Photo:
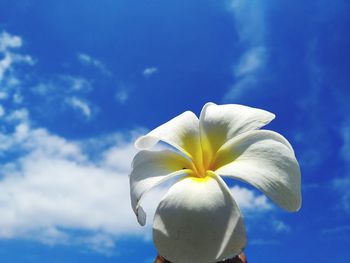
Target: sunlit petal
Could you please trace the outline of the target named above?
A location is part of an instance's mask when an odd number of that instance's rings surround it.
[[[276,203],[283,208],[289,211],[297,211],[301,205],[301,179],[299,166],[289,142],[283,137],[275,132],[263,130],[251,131],[242,134],[228,142],[218,151],[216,158],[212,165],[213,170],[218,174],[223,176],[227,176],[247,182],[258,188]]]
[[[144,225],[146,221],[146,214],[139,204],[143,194],[152,188],[173,177],[177,176],[190,174],[191,170],[188,169],[191,167],[189,160],[177,153],[169,150],[157,151],[148,151],[144,150],[139,152],[134,158],[130,175],[130,190],[132,207],[137,217],[138,221],[141,225]]]
[[[267,111],[236,104],[218,105],[211,103],[207,103],[202,109],[200,117],[200,131],[205,160],[207,163],[214,153],[228,140],[244,132],[261,128],[267,124],[275,118],[275,115]]]
[[[175,183],[170,189],[157,208],[153,226],[153,239],[160,255],[173,262],[190,263],[196,263],[215,262],[235,255],[239,253],[245,245],[246,239],[245,231],[243,221],[240,212],[227,187],[218,176],[213,174],[204,178],[186,177]]]

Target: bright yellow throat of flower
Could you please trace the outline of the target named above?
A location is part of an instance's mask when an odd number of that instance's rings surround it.
[[[209,169],[211,168],[204,165],[201,163],[193,163],[192,174],[191,175],[198,179],[205,178],[208,176],[210,176],[211,173],[213,173],[213,170]]]
[[[191,156],[191,172],[190,176],[195,178],[194,179],[194,180],[199,181],[205,179],[209,179],[207,178],[213,176],[213,172],[217,167],[217,163],[215,160],[215,155],[216,155],[208,146],[203,148],[203,144],[200,150],[199,148],[195,156]]]

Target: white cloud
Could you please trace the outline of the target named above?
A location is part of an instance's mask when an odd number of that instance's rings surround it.
[[[142,73],[144,75],[142,76],[149,77],[157,73],[158,72],[158,68],[154,67],[147,67],[149,68],[145,68]]]
[[[84,244],[95,250],[105,253],[114,247],[114,243],[121,235],[134,235],[139,236],[146,235],[153,220],[148,220],[148,227],[142,228],[137,224],[137,220],[131,209],[129,197],[129,180],[128,175],[131,161],[135,153],[132,143],[134,137],[130,138],[126,135],[109,136],[104,143],[100,137],[98,144],[87,141],[70,141],[50,133],[45,129],[33,129],[28,124],[20,122],[16,125],[13,133],[0,135],[0,146],[2,140],[7,142],[7,146],[1,150],[6,153],[16,148],[20,155],[9,162],[0,164],[0,238],[25,238],[37,240],[46,244]],[[144,205],[151,219],[158,201],[165,190],[157,189],[145,197]],[[80,229],[84,234],[75,233]]]
[[[2,52],[6,51],[11,48],[17,48],[22,46],[22,40],[19,36],[15,36],[10,34],[6,32],[2,32],[0,35],[0,52]]]
[[[111,75],[111,72],[106,68],[105,64],[101,62],[101,61],[97,59],[92,57],[89,55],[82,53],[78,53],[77,55],[78,59],[83,65],[92,66],[98,69],[103,73],[106,75]]]
[[[66,101],[69,105],[75,109],[76,109],[81,113],[87,118],[90,118],[92,113],[90,108],[87,102],[86,102],[81,99],[74,97],[67,99]]]
[[[129,143],[125,144],[124,144],[112,147],[107,150],[103,153],[103,166],[108,167],[113,170],[122,172],[123,171],[128,171],[130,168],[131,163],[133,157],[136,153],[137,152],[133,144]]]
[[[234,17],[235,25],[237,32],[239,36],[239,41],[246,44],[248,46],[253,47],[261,45],[262,42],[264,42],[266,28],[265,19],[265,2],[257,0],[246,1],[244,0],[231,0],[230,10],[234,13]]]
[[[290,226],[289,226],[285,223],[282,221],[276,219],[275,218],[272,222],[273,227],[276,232],[285,232],[287,233],[291,231]]]
[[[232,192],[234,198],[240,208],[245,211],[250,212],[248,211],[255,212],[271,210],[272,208],[271,204],[269,203],[267,198],[263,195],[259,195],[257,194],[252,190],[250,190],[246,188],[238,186],[233,186],[235,187],[230,188]]]
[[[63,228],[93,230],[99,230],[113,234],[129,230],[132,225],[125,221],[125,216],[120,215],[131,209],[125,204],[114,205],[110,200],[117,202],[124,199],[128,195],[127,176],[118,176],[112,171],[99,168],[93,165],[81,163],[71,154],[69,158],[63,153],[59,152],[62,157],[56,156],[45,156],[39,151],[25,157],[23,161],[19,163],[21,169],[13,171],[9,170],[6,177],[1,183],[0,188],[3,193],[2,201],[8,205],[2,212],[1,228],[3,237],[20,234],[29,230],[34,230],[39,226],[58,226]],[[59,149],[48,149],[53,152]],[[119,188],[123,185],[124,189]]]

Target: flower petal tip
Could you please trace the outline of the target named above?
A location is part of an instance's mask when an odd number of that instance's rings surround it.
[[[136,149],[141,150],[148,149],[155,145],[158,141],[158,139],[148,135],[149,136],[145,135],[140,137],[135,141],[134,145]]]
[[[136,212],[137,219],[139,224],[142,226],[144,226],[146,223],[146,214],[142,208],[143,207],[139,207]]]
[[[275,119],[276,117],[277,116],[273,113],[269,112],[271,115],[271,121]]]
[[[297,212],[301,209],[302,203],[301,195],[298,200],[295,204],[290,211],[291,212]]]
[[[290,197],[289,202],[284,204],[284,205],[281,204],[279,205],[280,207],[288,212],[297,212],[301,209],[302,203],[302,198],[300,193],[299,195],[298,195],[294,197]]]

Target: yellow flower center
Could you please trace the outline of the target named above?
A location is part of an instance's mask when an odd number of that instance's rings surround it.
[[[194,174],[195,177],[200,178],[205,178],[211,173],[212,173],[216,166],[214,158],[215,158],[215,154],[213,152],[210,148],[209,144],[202,143],[201,147],[195,157],[191,156],[192,162],[192,170]]]

